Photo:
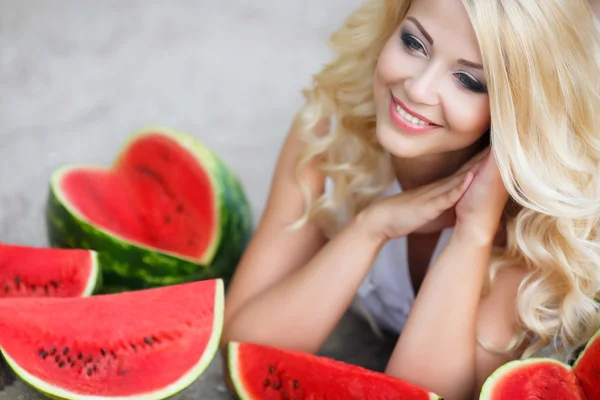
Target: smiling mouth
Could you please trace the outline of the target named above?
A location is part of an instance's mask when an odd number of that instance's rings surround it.
[[[414,125],[421,126],[430,126],[435,127],[440,126],[427,119],[424,119],[424,117],[416,115],[407,109],[405,105],[399,100],[392,95],[392,99],[395,105],[396,110],[399,116],[405,121]]]

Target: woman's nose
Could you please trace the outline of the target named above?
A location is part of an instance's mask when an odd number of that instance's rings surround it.
[[[428,105],[437,105],[439,102],[439,86],[441,82],[440,78],[441,74],[440,68],[433,64],[429,64],[420,70],[416,70],[410,78],[405,80],[405,89],[409,100],[413,102]]]

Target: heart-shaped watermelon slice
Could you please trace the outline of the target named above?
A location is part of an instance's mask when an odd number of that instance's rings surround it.
[[[92,166],[64,166],[53,173],[47,209],[47,226],[51,244],[58,247],[79,247],[98,251],[104,268],[104,290],[135,289],[167,285],[202,279],[221,278],[228,282],[252,232],[252,217],[249,202],[239,179],[220,158],[192,136],[164,128],[149,128],[134,134],[121,151],[111,168]]]

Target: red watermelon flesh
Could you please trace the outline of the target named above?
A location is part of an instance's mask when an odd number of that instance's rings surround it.
[[[600,330],[588,343],[588,344],[577,360],[573,368],[576,375],[587,396],[586,400],[600,400]]]
[[[121,154],[115,166],[110,170],[87,168],[72,169],[61,179],[61,188],[69,203],[91,224],[130,241],[192,259],[200,259],[211,245],[217,228],[217,214],[212,182],[198,159],[173,139],[159,133],[149,133],[141,137],[136,137]]]
[[[518,400],[522,399],[551,400],[583,400],[587,399],[571,367],[552,359],[546,358],[532,358],[525,360],[518,360],[507,363],[494,372],[485,383],[482,389],[480,400]]]
[[[216,352],[222,327],[223,299],[223,285],[221,280],[208,280],[191,283],[117,294],[68,299],[50,298],[0,301],[0,345],[8,363],[22,379],[40,391],[59,398],[72,399],[78,396],[99,396],[94,398],[126,397],[130,399],[162,399],[181,390],[193,382],[206,369]]]
[[[229,373],[238,396],[243,400],[326,400],[350,400],[354,399],[359,400],[422,400],[439,399],[439,396],[394,377],[323,357],[301,352],[274,348],[255,344],[231,342],[228,346]]]
[[[0,243],[0,298],[15,297],[84,297],[92,294],[98,282],[99,273],[97,255],[94,251],[74,249],[59,249],[41,248],[4,244]]]

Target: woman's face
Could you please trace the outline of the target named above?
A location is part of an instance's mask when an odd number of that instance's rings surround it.
[[[382,146],[395,156],[407,158],[459,150],[474,144],[488,129],[490,122],[489,102],[477,39],[465,9],[460,0],[413,0],[407,15],[396,32],[390,37],[379,58],[374,78],[374,95],[377,117],[377,136]]]

